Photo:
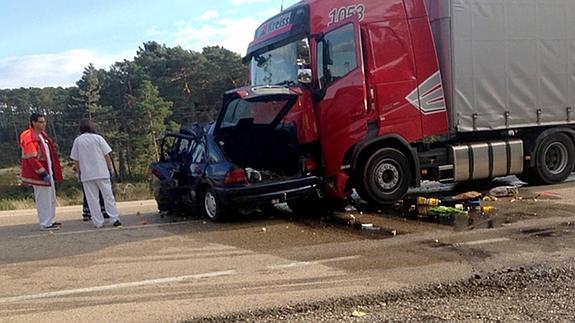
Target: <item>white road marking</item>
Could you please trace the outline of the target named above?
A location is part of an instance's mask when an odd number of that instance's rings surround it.
[[[312,261],[294,262],[286,264],[274,265],[268,266],[267,269],[284,269],[298,267],[313,265],[322,264],[333,262],[344,261],[349,260],[353,260],[361,258],[361,256],[357,255],[355,256],[350,256],[331,258]]]
[[[454,243],[453,246],[471,246],[484,244],[495,243],[499,242],[510,241],[510,239],[508,238],[494,238],[492,239],[480,240]]]
[[[88,293],[146,286],[171,283],[199,279],[234,275],[237,274],[237,270],[222,271],[173,277],[164,278],[140,281],[84,288],[64,290],[59,291],[27,295],[0,298],[0,304],[34,300]],[[287,263],[289,264],[272,265],[265,267],[268,269],[286,269],[319,264],[323,264],[340,261],[353,260],[361,258],[358,254],[357,256],[351,256],[323,259],[312,261]]]
[[[27,295],[11,297],[0,298],[0,303],[6,303],[24,301],[62,296],[66,296],[78,294],[105,291],[126,288],[138,287],[150,285],[154,285],[178,282],[189,280],[227,276],[236,274],[236,270],[230,270],[228,271],[224,271],[190,275],[157,279],[148,280],[133,282],[101,286],[87,288],[63,290],[54,292],[50,292],[31,295]]]
[[[279,284],[281,283],[273,284],[265,283],[267,284],[263,286],[258,286],[244,287],[240,289],[244,290],[267,290],[279,288],[287,288],[313,286],[332,284],[342,284],[339,286],[343,286],[345,284],[352,285],[356,286],[356,283],[371,281],[373,281],[373,277],[364,277],[360,278],[345,279],[333,280],[322,280],[310,282],[298,283],[289,283]]]
[[[206,249],[200,249],[192,253],[188,249],[185,254],[173,255],[164,255],[142,256],[132,257],[112,258],[108,258],[96,260],[96,263],[101,264],[112,264],[122,262],[122,263],[129,262],[165,261],[177,261],[189,259],[194,259],[210,257],[244,256],[253,255],[253,252],[245,250],[225,249]]]
[[[137,225],[133,226],[111,227],[101,228],[99,229],[93,228],[89,230],[73,231],[63,231],[65,230],[64,226],[62,229],[55,231],[44,231],[44,233],[31,235],[19,236],[18,239],[34,238],[38,237],[53,236],[59,236],[79,234],[93,233],[97,233],[110,231],[127,230],[131,230],[145,228],[151,228],[167,226],[187,224],[193,223],[197,223],[200,221],[184,221],[180,222],[162,223],[155,224]]]

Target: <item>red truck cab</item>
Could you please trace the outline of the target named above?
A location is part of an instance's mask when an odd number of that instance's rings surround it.
[[[283,121],[295,124],[300,145],[317,142],[321,152],[318,156],[326,181],[326,191],[331,197],[344,198],[352,187],[357,187],[364,198],[381,203],[391,202],[402,197],[409,187],[418,185],[418,161],[409,144],[448,135],[449,129],[447,110],[441,75],[425,4],[422,0],[367,0],[359,1],[339,0],[335,1],[307,0],[298,3],[265,22],[257,29],[254,40],[249,46],[245,61],[251,64],[251,85],[284,85],[298,90],[299,100]]]

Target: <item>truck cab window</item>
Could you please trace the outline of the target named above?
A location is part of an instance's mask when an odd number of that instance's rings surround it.
[[[319,87],[323,89],[347,74],[358,66],[357,59],[355,37],[353,24],[348,24],[324,35],[317,47]]]
[[[251,77],[252,85],[286,85],[307,84],[311,82],[310,55],[309,41],[304,38],[256,55],[252,58],[251,67]]]

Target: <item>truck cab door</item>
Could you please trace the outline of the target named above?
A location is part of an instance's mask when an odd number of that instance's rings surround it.
[[[358,19],[354,16],[331,26],[317,41],[316,51],[316,68],[318,93],[316,97],[316,110],[326,176],[335,176],[340,172],[345,154],[354,145],[364,139],[367,133],[367,95],[361,33]],[[337,188],[338,194],[342,193],[340,187]]]

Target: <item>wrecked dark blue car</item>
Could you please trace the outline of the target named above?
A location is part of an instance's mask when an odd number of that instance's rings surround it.
[[[153,189],[155,198],[161,211],[170,211],[178,208],[199,207],[212,221],[222,221],[235,215],[238,210],[253,210],[260,207],[286,202],[294,209],[302,208],[317,201],[321,196],[319,177],[315,175],[317,165],[309,154],[297,144],[295,129],[290,125],[281,122],[293,104],[295,99],[287,92],[279,89],[277,93],[268,90],[263,96],[253,92],[247,100],[231,92],[226,94],[223,109],[217,122],[205,130],[197,125],[188,129],[183,129],[178,133],[167,133],[162,140],[160,160],[150,166],[153,176]],[[266,109],[262,118],[261,110]],[[255,113],[261,113],[255,118]]]

